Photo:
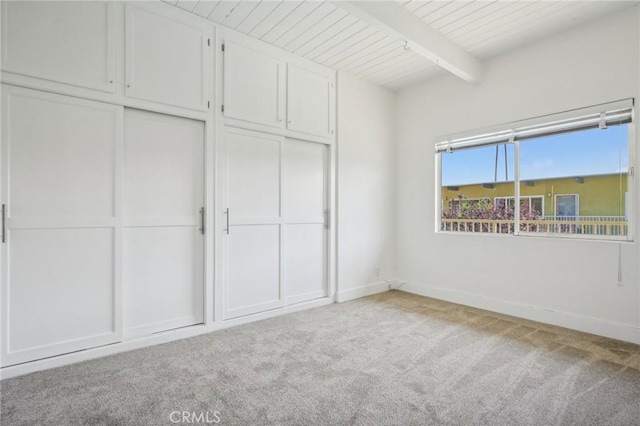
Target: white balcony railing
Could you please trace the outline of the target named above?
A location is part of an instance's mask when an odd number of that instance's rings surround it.
[[[536,220],[520,220],[520,231],[524,232],[554,234],[566,234],[621,237],[628,235],[628,225],[625,217],[609,216],[582,216],[578,217],[547,217]],[[514,220],[459,219],[443,219],[441,221],[441,230],[446,231],[507,234],[513,233],[515,225]]]

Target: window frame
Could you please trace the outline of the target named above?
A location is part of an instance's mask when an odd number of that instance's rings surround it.
[[[638,124],[635,117],[635,101],[632,97],[626,100],[613,102],[631,101],[631,122],[620,124],[627,126],[627,153],[628,157],[627,172],[627,186],[628,198],[625,198],[625,210],[627,234],[623,236],[603,235],[568,234],[548,232],[529,232],[520,230],[520,209],[516,209],[513,234],[456,231],[442,230],[442,214],[443,210],[442,199],[442,155],[448,152],[439,152],[436,148],[434,169],[435,175],[435,234],[480,235],[496,237],[521,237],[555,239],[591,240],[619,243],[635,243],[636,198],[635,179],[635,160],[636,128]],[[536,125],[563,119],[579,117],[586,112],[602,110],[602,104],[589,107],[571,110],[555,114],[551,114],[498,126],[437,138],[436,142],[494,132],[509,127]],[[520,140],[512,140],[507,143],[514,144],[514,194],[511,198],[520,199]],[[556,207],[556,198],[554,193],[554,216]],[[562,195],[577,195],[575,194],[558,194]],[[545,200],[543,195],[543,210]],[[542,211],[542,217],[546,216]],[[574,130],[578,132],[582,130]]]

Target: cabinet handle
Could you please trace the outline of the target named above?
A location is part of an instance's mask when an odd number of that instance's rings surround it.
[[[205,233],[205,208],[203,207],[201,207],[199,211],[200,215],[200,227],[199,229],[200,233],[204,235]]]
[[[226,229],[223,230],[227,232],[226,233],[228,236],[230,232],[230,211],[228,207],[225,212],[226,216]]]
[[[6,205],[2,204],[1,208],[2,224],[2,243],[6,243]]]

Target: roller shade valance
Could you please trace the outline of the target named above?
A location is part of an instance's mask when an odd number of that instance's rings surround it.
[[[435,153],[452,152],[458,150],[497,145],[511,142],[543,137],[564,133],[597,128],[602,128],[629,123],[633,121],[633,99],[625,100],[567,112],[516,123],[508,128],[495,131],[479,131],[473,135],[473,131],[467,136],[461,136],[442,138],[435,144]]]

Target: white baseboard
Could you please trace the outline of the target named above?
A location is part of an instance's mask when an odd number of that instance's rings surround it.
[[[409,282],[398,289],[406,292],[478,308],[535,321],[629,342],[640,344],[640,327],[578,315],[570,313],[557,311],[545,308],[507,301],[470,293]]]
[[[382,281],[346,290],[339,291],[337,295],[337,302],[343,302],[356,299],[367,296],[387,291],[389,290],[389,281]]]

